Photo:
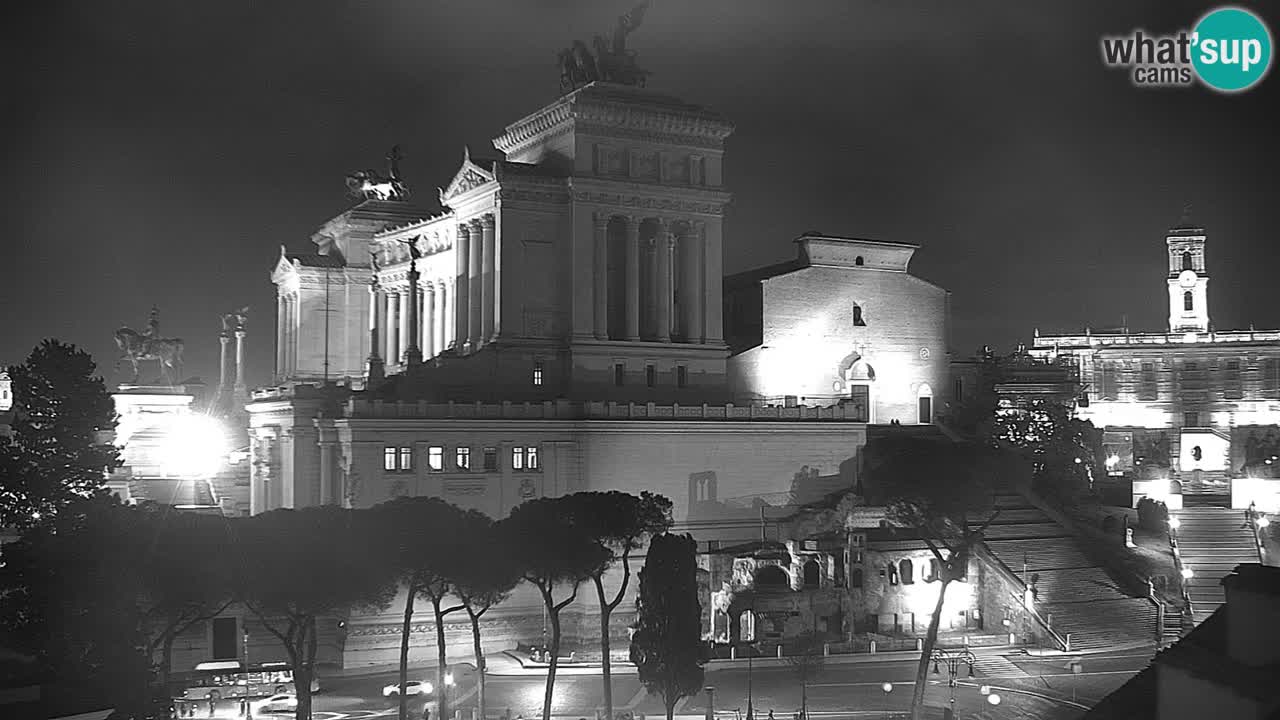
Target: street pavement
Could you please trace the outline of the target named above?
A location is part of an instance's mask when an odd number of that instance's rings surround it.
[[[1006,660],[980,662],[977,676],[970,679],[962,669],[954,690],[956,717],[984,720],[1072,720],[1146,666],[1154,654],[1154,648],[1087,655],[1052,655],[1041,657],[1010,653]],[[810,714],[815,720],[893,717],[909,708],[916,665],[915,660],[895,659],[887,661],[850,664],[828,663],[807,686]],[[736,720],[746,712],[749,683],[754,706],[761,720],[772,710],[776,720],[792,720],[801,703],[801,689],[793,667],[742,667],[708,670],[705,684],[713,688],[718,720]],[[315,720],[352,720],[396,716],[398,704],[381,696],[382,687],[397,681],[397,672],[391,671],[359,677],[325,678],[323,692],[315,698]],[[527,719],[540,718],[545,676],[525,674],[487,677],[487,715]],[[594,673],[557,676],[552,714],[563,719],[594,718],[601,703],[601,677]],[[644,692],[635,674],[618,674],[613,677],[615,708],[660,718],[664,713],[661,700]],[[952,693],[944,667],[940,676],[930,673],[925,704],[939,708],[949,704]],[[464,678],[450,693],[455,708],[475,708],[476,700],[475,676]],[[705,715],[709,699],[705,693],[682,701],[675,710],[679,715]],[[416,698],[410,701],[411,718],[420,720],[426,701]],[[980,690],[985,683],[1003,702],[992,707]],[[434,681],[434,669],[412,670],[409,677]],[[1069,666],[1072,658],[1080,660],[1079,674]],[[891,682],[892,692],[884,693],[882,685]],[[433,704],[433,720],[440,720]]]

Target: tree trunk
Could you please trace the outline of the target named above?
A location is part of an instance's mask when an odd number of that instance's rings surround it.
[[[295,715],[295,720],[310,720],[312,712],[311,683],[313,674],[314,644],[308,642],[308,634],[314,631],[311,620],[307,619],[300,622],[301,626],[289,653],[294,666],[294,681],[297,704]]]
[[[547,677],[544,691],[543,720],[551,720],[552,703],[555,679],[558,665],[561,632],[559,616],[559,610],[553,602],[550,589],[542,590],[544,602],[547,608],[551,630],[550,646],[549,650],[550,654]]]
[[[807,709],[807,679],[802,679],[802,691],[801,714],[801,720],[808,720]]]
[[[173,645],[176,639],[176,634],[169,634],[164,638],[162,646],[162,654],[160,672],[160,681],[164,700],[167,706],[172,700],[172,693],[170,690],[170,679],[172,663],[172,655]]]
[[[611,678],[611,659],[610,620],[612,607],[606,600],[601,576],[597,575],[593,577],[596,587],[600,605],[601,614],[600,618],[601,628],[601,635],[603,700],[606,712],[605,720],[614,720],[614,711]]]
[[[664,702],[665,706],[667,720],[673,720],[674,711],[674,707],[676,703],[676,700],[669,700],[664,698]]]
[[[440,603],[442,598],[437,595],[432,597],[432,603],[434,615],[436,633],[438,669],[437,673],[438,681],[437,687],[438,697],[438,720],[449,720],[449,687],[444,680],[447,673],[447,650],[445,642],[445,633],[443,624],[444,618]]]
[[[403,614],[402,637],[399,664],[399,687],[398,710],[400,720],[408,720],[406,687],[407,683],[407,669],[412,619],[414,611],[414,605],[417,589],[413,582],[409,582],[407,590],[407,597]]]
[[[931,617],[926,637],[922,646],[921,656],[918,664],[912,702],[912,720],[923,720],[925,712],[923,703],[930,657],[936,642],[947,588],[951,581],[944,572],[938,599]]]
[[[487,720],[485,700],[485,681],[486,665],[482,648],[479,621],[480,615],[472,612],[468,605],[467,611],[471,621],[473,641],[473,648],[478,675],[477,682],[477,688],[478,720]]]

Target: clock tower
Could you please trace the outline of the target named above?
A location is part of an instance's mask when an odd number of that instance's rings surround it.
[[[1168,249],[1169,269],[1167,281],[1169,297],[1169,332],[1207,332],[1210,327],[1207,299],[1208,276],[1206,270],[1204,253],[1206,236],[1204,230],[1185,223],[1169,231],[1166,240]]]

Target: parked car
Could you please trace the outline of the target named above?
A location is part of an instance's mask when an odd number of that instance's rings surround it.
[[[409,680],[405,686],[405,694],[408,696],[423,695],[430,695],[434,693],[434,688],[431,682],[416,680]],[[400,692],[400,684],[397,682],[384,687],[382,692],[384,697],[397,697]]]
[[[287,693],[281,693],[253,702],[251,706],[254,714],[265,713],[275,713],[292,712],[296,710],[298,702],[296,695]]]

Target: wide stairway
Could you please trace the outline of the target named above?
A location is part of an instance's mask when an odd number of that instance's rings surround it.
[[[1132,597],[1123,592],[1100,565],[1090,560],[1071,534],[1019,495],[997,495],[996,504],[1002,512],[985,534],[987,548],[1009,569],[1029,582],[1034,576],[1037,593],[1036,609],[1058,635],[1064,638],[1070,633],[1072,650],[1087,650],[1134,642],[1154,641],[1157,619],[1155,606],[1145,599]]]
[[[1172,473],[1172,478],[1180,483],[1184,507],[1210,507],[1230,505],[1230,481],[1224,472],[1196,470]]]
[[[1170,514],[1181,523],[1176,532],[1183,566],[1191,569],[1193,575],[1186,583],[1192,606],[1194,620],[1197,625],[1210,615],[1225,602],[1225,591],[1221,584],[1222,579],[1242,563],[1259,563],[1260,559],[1252,529],[1245,525],[1245,511],[1219,507],[1188,507]]]

